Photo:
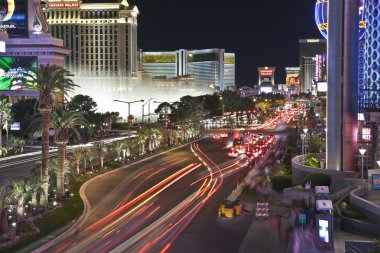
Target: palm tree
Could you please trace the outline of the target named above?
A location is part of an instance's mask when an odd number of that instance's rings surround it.
[[[134,141],[128,138],[128,140],[127,138],[124,142],[124,145],[126,149],[126,156],[128,159],[131,155],[131,150],[134,146]]]
[[[79,149],[79,150],[81,154],[81,156],[83,160],[84,169],[84,173],[88,172],[87,171],[87,160],[90,153],[90,149],[86,147],[82,146]]]
[[[37,197],[37,196],[43,194],[43,190],[42,187],[43,183],[42,183],[40,175],[39,175],[32,173],[32,175],[28,178],[26,187],[28,194],[31,198],[31,204],[32,208],[40,206],[39,205]]]
[[[54,106],[55,95],[60,94],[64,96],[69,92],[74,90],[74,88],[78,87],[69,77],[73,75],[68,71],[59,66],[47,64],[48,65],[41,65],[38,67],[30,67],[22,79],[23,85],[26,89],[39,91],[39,97],[36,103],[39,112],[43,118],[42,143],[42,177],[44,194],[41,200],[41,205],[46,205],[48,202],[48,185],[49,177],[48,173],[49,153],[49,138],[50,116],[52,110]]]
[[[12,179],[9,181],[9,185],[11,193],[12,198],[17,201],[17,220],[20,221],[23,219],[24,207],[24,203],[26,196],[27,198],[26,183],[26,179]]]
[[[10,203],[11,201],[11,197],[9,189],[7,186],[8,185],[1,185],[0,188],[0,234],[5,234],[9,232],[8,218],[7,213],[7,207]]]
[[[139,146],[139,152],[140,154],[144,154],[145,152],[145,147],[146,141],[148,138],[147,133],[146,135],[145,131],[140,131],[137,133],[136,142]]]
[[[83,113],[75,111],[69,112],[65,111],[61,108],[58,108],[52,115],[51,124],[56,131],[55,138],[55,142],[58,147],[58,162],[59,166],[57,176],[57,197],[61,198],[65,195],[64,186],[64,163],[66,159],[66,147],[69,140],[69,131],[73,132],[79,139],[80,134],[76,127],[81,126],[88,127],[88,122],[85,118]]]
[[[94,145],[94,150],[99,160],[100,164],[100,170],[102,170],[104,166],[104,157],[106,154],[106,147],[103,141],[99,141],[101,142],[95,142]]]
[[[121,153],[125,145],[123,142],[119,141],[120,142],[115,142],[114,144],[114,148],[116,152],[117,160],[120,161],[122,160]]]
[[[1,98],[0,101],[0,151],[2,147],[2,130],[3,128],[7,123],[11,113],[11,104],[7,102],[7,99],[5,98]],[[6,128],[8,128],[7,126]]]
[[[92,147],[90,150],[89,148],[89,153],[88,158],[90,165],[92,173],[94,170],[93,161],[96,157],[98,155],[94,152],[96,152]]]
[[[80,174],[80,163],[82,159],[82,150],[79,148],[75,148],[72,153],[72,157],[71,155],[72,160],[71,160],[73,165],[74,164],[76,169],[76,171],[75,169],[77,175],[79,176]]]
[[[153,148],[154,149],[158,148],[160,144],[160,140],[162,136],[162,133],[161,129],[157,128],[158,127],[153,127],[151,130],[153,145],[152,149]]]
[[[57,198],[63,197],[58,195],[58,191],[52,186],[58,186],[58,177],[60,172],[59,172],[61,168],[60,167],[62,166],[61,163],[58,158],[54,158],[49,161],[49,174],[50,176],[49,181],[50,179],[49,185],[51,186],[52,190],[56,192]],[[63,172],[63,178],[67,178],[70,176],[71,172],[68,160],[65,160],[63,164],[64,165]]]

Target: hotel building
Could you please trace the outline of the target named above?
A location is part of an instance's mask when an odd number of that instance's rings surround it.
[[[130,6],[126,0],[114,2],[97,3],[93,3],[89,0],[78,1],[74,0],[68,1],[62,1],[48,0],[44,7],[44,12],[49,25],[49,29],[53,36],[63,40],[64,46],[72,50],[72,54],[67,57],[65,63],[65,67],[77,75],[82,76],[108,76],[131,77],[136,76],[137,66],[137,17],[139,12],[136,6]]]
[[[215,90],[235,89],[235,53],[225,53],[224,49],[187,50],[181,49],[176,51],[162,52],[141,52],[140,55],[141,69],[151,74],[153,78],[174,78],[184,76],[189,76],[194,78],[195,85],[206,88],[211,88]]]

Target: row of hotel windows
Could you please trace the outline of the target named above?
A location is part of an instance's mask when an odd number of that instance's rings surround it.
[[[97,11],[91,10],[92,11],[71,10],[47,10],[45,13],[47,19],[79,19],[77,18],[84,19],[114,19],[118,18],[118,12],[116,11],[103,11],[95,10]]]

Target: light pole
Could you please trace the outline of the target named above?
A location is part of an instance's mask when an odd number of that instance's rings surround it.
[[[144,125],[144,115],[145,117],[144,112],[144,108],[147,103],[148,105],[148,123],[150,120],[150,101],[155,98],[150,98],[147,102],[142,105],[142,125]]]
[[[300,135],[302,142],[302,150],[301,154],[302,152],[303,164],[305,160],[304,155],[304,142],[306,135],[303,133],[300,134]]]
[[[131,125],[130,120],[130,107],[132,103],[140,102],[144,102],[144,100],[140,100],[132,101],[128,102],[128,101],[117,100],[113,100],[116,102],[127,103],[128,105],[128,137],[130,140],[130,134],[131,130],[130,129]]]
[[[364,154],[366,153],[366,149],[364,148],[360,148],[359,151],[361,155],[361,180],[362,180],[361,185],[364,190]]]
[[[305,134],[304,141],[304,155],[306,155],[306,144],[307,136],[308,128],[305,127],[303,130],[304,134]]]

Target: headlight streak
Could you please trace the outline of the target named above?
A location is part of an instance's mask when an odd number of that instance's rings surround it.
[[[187,213],[183,214],[181,218],[171,226],[161,233],[155,239],[150,241],[143,246],[138,252],[142,253],[147,252],[150,248],[153,252],[153,246],[158,245],[155,247],[161,247],[157,244],[163,244],[158,242],[163,239],[169,232],[173,231],[174,234],[170,236],[167,240],[169,240],[159,252],[165,252],[179,235],[180,235],[207,201],[222,185],[224,175],[222,171],[216,163],[200,150],[198,145],[194,144],[191,147],[191,149],[196,156],[201,162],[206,163],[206,166],[209,171],[209,179],[206,178],[204,182],[199,189],[196,195],[198,200],[194,207],[190,209]],[[213,171],[211,166],[205,161],[207,160],[218,171]],[[221,175],[213,179],[214,173],[218,173]],[[205,185],[208,180],[207,188],[206,186],[202,191],[202,189]],[[189,202],[186,206],[190,206]],[[176,214],[179,216],[179,213]],[[203,198],[199,197],[203,196]],[[173,230],[176,229],[176,231]]]
[[[188,170],[194,166],[196,165],[192,164],[191,164],[178,171],[152,187],[126,204],[113,212],[100,220],[84,230],[86,231],[93,230],[97,228],[101,225],[113,218],[115,216],[121,213],[144,198],[145,197],[152,192],[180,174]],[[194,168],[197,168],[201,165],[197,165],[190,171],[194,170]],[[166,185],[165,190],[167,187]],[[171,182],[170,185],[172,184]]]
[[[164,170],[171,168],[172,167],[164,167],[160,169],[159,169],[145,178],[128,193],[123,199],[123,200],[118,203],[112,211],[113,211],[125,204],[125,203],[132,194],[146,181],[155,175],[163,171]],[[139,177],[143,175],[147,172],[157,168],[160,166],[155,166],[153,167],[140,173],[131,180],[132,181],[136,180]],[[186,160],[189,160],[186,158],[184,159],[183,159],[174,163],[170,163],[170,166],[173,166],[178,164]],[[159,165],[167,164],[169,162],[166,162]],[[170,160],[177,160],[177,158]]]
[[[157,184],[136,198],[117,210],[84,230],[87,232],[93,230],[101,225],[103,225],[111,219],[133,205],[134,204],[138,204],[130,210],[106,226],[98,230],[85,239],[86,241],[80,245],[76,244],[74,248],[71,248],[68,252],[77,253],[84,249],[86,245],[94,241],[100,234],[114,226],[116,226],[140,207],[148,202],[160,193],[172,185],[185,176],[199,168],[202,165],[198,164],[191,164],[178,171],[158,184]],[[158,187],[167,182],[167,181],[171,181],[142,202],[136,203],[148,194],[157,189]]]

